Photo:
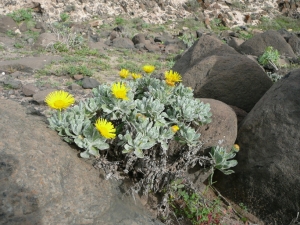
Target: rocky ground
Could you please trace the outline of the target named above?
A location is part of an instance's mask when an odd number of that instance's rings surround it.
[[[143,64],[151,64],[156,66],[156,76],[160,77],[165,71],[171,69],[180,57],[201,35],[208,33],[227,43],[238,37],[242,42],[265,28],[258,25],[272,26],[269,19],[268,24],[260,19],[266,16],[274,17],[282,13],[294,18],[299,16],[299,4],[292,1],[289,4],[279,1],[207,1],[147,1],[126,1],[113,1],[109,4],[101,0],[97,5],[87,1],[58,1],[56,5],[47,1],[26,2],[28,8],[32,8],[37,13],[29,20],[25,19],[17,22],[2,15],[16,11],[25,2],[21,2],[17,5],[12,1],[4,1],[6,7],[0,7],[0,98],[14,100],[25,106],[28,114],[35,115],[48,116],[50,111],[44,103],[44,98],[49,92],[59,89],[67,90],[75,96],[77,101],[91,96],[91,89],[105,82],[110,83],[120,79],[118,74],[120,69],[125,68],[135,72],[141,72]],[[224,216],[223,224],[243,224],[232,208],[223,205]],[[259,220],[236,205],[235,208],[239,214],[248,221],[247,224],[260,224]],[[291,22],[285,29],[291,29],[297,33]],[[281,73],[285,74],[290,68],[282,68]],[[215,194],[211,191],[210,195],[215,199]],[[67,15],[65,21],[61,15]]]

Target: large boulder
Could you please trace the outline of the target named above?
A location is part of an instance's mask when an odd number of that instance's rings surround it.
[[[36,117],[25,114],[26,109],[17,103],[9,100],[0,100],[0,206],[0,224],[14,225],[19,224],[93,224],[109,225],[122,224],[150,225],[161,224],[149,216],[138,201],[136,205],[131,197],[123,196],[117,184],[99,178],[99,171],[78,157],[76,150],[61,140],[57,133],[49,129],[40,117]]]
[[[254,61],[245,56],[239,54],[232,48],[226,45],[216,38],[206,35],[204,35],[177,61],[173,68],[173,69],[182,75],[183,84],[194,89],[195,97],[204,98],[212,98],[237,107],[249,112],[256,103],[273,84],[271,80],[260,66]]]
[[[211,108],[212,118],[212,122],[208,124],[199,127],[198,131],[201,135],[200,140],[203,144],[203,149],[207,149],[218,145],[230,150],[234,144],[237,136],[237,117],[235,113],[231,107],[220,101],[212,99],[208,99],[202,98],[201,101],[205,103],[209,103]]]
[[[289,43],[294,52],[298,55],[300,54],[300,38],[295,34],[291,34],[291,36],[288,40],[288,45]]]
[[[282,35],[278,32],[273,30],[269,30],[261,34],[258,34],[253,37],[252,38],[247,40],[242,44],[238,47],[240,53],[245,54],[259,56],[263,54],[265,50],[268,46],[272,46],[274,49],[278,50],[281,55],[284,55],[288,57],[294,57],[296,56],[292,48],[286,41]]]
[[[236,173],[227,176],[217,173],[215,177],[217,181],[216,185],[223,195],[238,203],[242,202],[253,213],[258,216],[268,224],[290,224],[291,220],[296,217],[300,209],[300,163],[300,150],[299,146],[300,134],[299,130],[300,118],[300,69],[291,72],[273,86],[254,107],[242,123],[238,133],[237,143],[239,144],[241,149],[237,156],[238,165],[234,169]]]
[[[214,36],[206,35],[202,35],[194,44],[194,45],[190,47],[186,53],[176,62],[172,69],[178,72],[183,75],[184,74],[192,67],[194,66],[203,59],[209,56],[214,55],[225,56],[229,54],[239,54],[234,49],[225,44]]]
[[[113,46],[118,48],[133,49],[134,47],[134,43],[128,38],[116,37],[118,38],[113,39]]]

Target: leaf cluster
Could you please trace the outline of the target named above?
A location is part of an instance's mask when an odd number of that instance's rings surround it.
[[[275,49],[274,50],[272,46],[268,46],[265,50],[263,54],[259,57],[258,61],[261,65],[265,66],[269,64],[277,68],[279,57],[280,59],[280,55],[278,51],[278,50]]]
[[[192,46],[198,39],[199,38],[194,37],[193,34],[189,33],[184,33],[183,35],[178,37],[180,39],[181,39],[188,48]]]
[[[229,169],[237,165],[237,161],[232,159],[234,158],[236,154],[234,149],[230,150],[232,151],[227,152],[225,148],[218,146],[214,147],[213,147],[210,153],[211,156],[214,162],[214,168],[219,170],[225,174],[226,175],[228,175],[235,172],[232,170]]]
[[[16,22],[19,23],[23,21],[27,21],[25,22],[31,21],[33,20],[32,11],[31,9],[21,9],[17,10],[11,13],[7,14],[9,16]]]
[[[171,207],[174,211],[177,217],[184,217],[189,219],[193,225],[206,225],[204,224],[219,225],[220,223],[220,218],[221,214],[219,208],[219,204],[220,204],[218,200],[212,201],[206,200],[206,198],[199,193],[189,189],[184,183],[183,179],[174,180],[171,184],[171,188],[172,190],[169,195],[169,203]]]

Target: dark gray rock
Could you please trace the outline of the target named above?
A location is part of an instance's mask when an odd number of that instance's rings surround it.
[[[300,39],[296,34],[292,34],[288,41],[288,43],[292,48],[296,55],[300,54]]]
[[[100,85],[99,81],[95,80],[97,79],[86,77],[85,76],[82,80],[82,87],[85,89],[91,89],[99,86]]]
[[[143,43],[138,43],[140,44],[135,44],[135,48],[139,50],[145,50],[145,44]]]
[[[215,37],[208,35],[202,35],[194,44],[194,45],[189,48],[181,57],[176,63],[172,69],[176,71],[183,75],[183,74],[193,66],[206,57],[213,55],[224,56],[228,55],[229,54],[240,54],[232,48],[227,45],[226,45],[221,41]]]
[[[82,90],[82,87],[79,85],[75,83],[71,84],[68,88],[71,90]]]
[[[290,32],[285,29],[281,29],[277,31],[279,32],[278,33],[287,41],[289,40],[289,39],[292,35]]]
[[[145,41],[145,35],[140,33],[136,35],[132,38],[132,40],[134,44],[134,45],[141,44],[145,44],[146,39]]]
[[[58,41],[57,36],[56,34],[52,33],[42,33],[38,38],[35,44],[34,43],[34,48],[37,49],[46,49],[44,48],[49,47],[49,45],[53,44]]]
[[[19,224],[89,224],[114,225],[119,224],[142,225],[158,225],[162,224],[151,217],[138,201],[135,205],[132,196],[125,196],[120,192],[119,183],[107,181],[100,178],[100,173],[88,163],[77,157],[78,151],[62,141],[55,131],[49,129],[43,121],[36,116],[26,115],[26,109],[15,102],[7,100],[0,100],[0,209],[1,213],[0,224],[14,225]]]
[[[211,36],[203,35],[174,65],[173,70],[179,72],[182,76],[182,82],[185,86],[189,86],[194,89],[194,93],[195,97],[204,98],[212,98],[237,107],[249,112],[256,103],[273,84],[271,80],[264,71],[257,63],[245,56],[238,53],[232,48],[224,44],[219,40]]]
[[[168,41],[170,41],[174,38],[172,36],[166,33],[165,33],[162,35],[157,36],[154,38],[154,42],[164,43]]]
[[[30,97],[34,95],[35,93],[39,91],[39,89],[33,84],[27,84],[22,86],[22,91],[25,96],[29,96]]]
[[[146,49],[150,52],[158,52],[160,51],[160,47],[155,43],[153,43],[149,40],[146,40],[145,47],[144,45],[145,49]]]
[[[113,40],[113,44],[112,42],[113,47],[122,48],[128,49],[132,49],[134,48],[134,44],[133,43],[130,39],[126,38],[118,37],[114,39]]]
[[[245,41],[239,38],[234,37],[230,37],[229,41],[227,43],[228,45],[236,50],[238,50],[239,46]]]
[[[120,33],[115,31],[112,31],[109,36],[109,37],[111,41],[118,37],[120,37]]]
[[[243,54],[248,54],[258,56],[262,55],[268,46],[272,46],[273,48],[278,50],[280,54],[290,57],[295,57],[295,54],[292,49],[290,45],[286,42],[284,38],[279,32],[271,30],[269,30],[261,34],[258,34],[247,40],[242,44],[239,46],[239,50],[237,50]]]
[[[230,106],[235,113],[237,117],[238,125],[240,125],[240,124],[244,119],[247,115],[247,112],[235,106],[231,106],[230,104]]]
[[[44,101],[46,96],[50,93],[56,90],[54,89],[47,89],[45,90],[39,91],[33,94],[33,100],[40,104],[45,104],[45,102]]]
[[[23,86],[22,85],[21,81],[13,79],[14,78],[7,78],[9,79],[5,79],[3,82],[4,85],[10,88],[15,89],[19,89]]]
[[[232,200],[237,204],[241,202],[246,205],[249,211],[263,220],[267,224],[289,224],[299,211],[300,207],[300,163],[300,134],[299,130],[300,118],[300,69],[291,72],[282,79],[274,84],[270,89],[260,100],[246,117],[240,127],[238,134],[237,142],[240,146],[240,151],[237,155],[238,166],[234,167],[235,173],[226,177],[218,173],[215,176],[217,188],[221,191],[222,195]]]

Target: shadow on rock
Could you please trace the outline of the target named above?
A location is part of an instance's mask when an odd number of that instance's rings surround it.
[[[0,194],[1,198],[0,205],[0,224],[4,224],[11,225],[11,224],[34,225],[41,224],[40,219],[40,215],[38,205],[38,199],[36,195],[30,190],[23,187],[19,186],[14,178],[15,169],[19,164],[18,160],[17,160],[12,156],[4,153],[0,153]]]

